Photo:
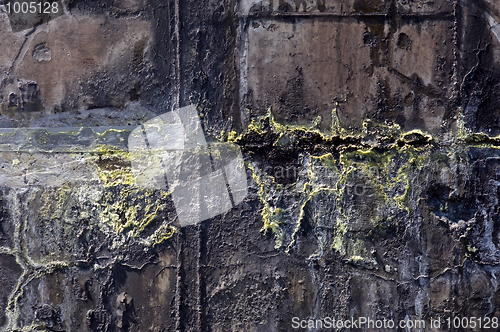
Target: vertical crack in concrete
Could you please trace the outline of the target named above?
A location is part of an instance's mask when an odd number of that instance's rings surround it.
[[[27,245],[28,241],[26,237],[28,233],[28,214],[24,213],[22,203],[31,201],[36,196],[36,192],[29,189],[12,189],[11,194],[13,222],[15,224],[14,241],[14,248],[11,252],[15,257],[17,262],[23,270],[22,274],[19,278],[15,287],[8,299],[6,310],[6,316],[8,321],[6,331],[13,331],[21,328],[17,325],[19,314],[19,301],[24,295],[24,288],[33,280],[41,277],[44,275],[52,273],[57,269],[69,266],[68,262],[57,261],[53,261],[43,264],[35,263],[29,254]]]
[[[180,108],[182,91],[181,90],[182,81],[181,68],[181,32],[181,27],[180,10],[181,12],[180,4],[180,0],[175,0],[174,9],[174,29],[175,49],[176,47],[175,56],[175,63],[174,96],[173,109],[177,109]]]
[[[176,262],[176,286],[174,299],[175,305],[175,331],[181,331],[181,317],[180,315],[181,309],[182,293],[181,295],[182,279],[181,273],[182,265],[182,259],[181,255],[182,251],[182,243],[181,234],[178,234],[176,244],[177,249]]]

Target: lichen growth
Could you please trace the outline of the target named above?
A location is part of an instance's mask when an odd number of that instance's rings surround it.
[[[164,224],[162,224],[152,235],[147,238],[145,242],[149,246],[156,246],[173,237],[177,231],[176,229],[168,225]]]
[[[109,225],[118,233],[127,233],[128,236],[135,237],[139,236],[146,228],[162,212],[166,205],[166,200],[171,194],[160,190],[146,189],[136,187],[130,164],[130,155],[128,151],[124,151],[116,148],[105,146],[95,146],[92,152],[94,156],[91,161],[95,166],[101,180],[104,186],[104,190],[100,204],[101,207],[99,216],[99,220]],[[161,235],[157,236],[163,241],[171,237],[175,232],[175,228],[171,226],[165,226],[166,228]],[[151,243],[159,243],[158,240]]]
[[[275,235],[276,243],[276,248],[280,248],[283,243],[283,232],[281,228],[283,221],[283,209],[272,207],[268,200],[268,196],[270,191],[266,184],[272,181],[269,176],[266,175],[250,163],[247,163],[247,167],[251,170],[253,179],[259,188],[258,195],[263,206],[261,210],[261,215],[263,222],[262,232],[266,233],[270,231]]]
[[[22,268],[22,272],[8,299],[5,313],[7,320],[6,331],[36,331],[45,330],[44,326],[38,324],[22,325],[20,305],[28,287],[33,281],[47,275],[70,268],[75,264],[71,245],[78,245],[80,241],[65,241],[78,235],[87,243],[92,229],[97,228],[107,236],[111,244],[106,250],[121,250],[133,243],[140,243],[148,247],[153,247],[163,243],[174,236],[177,230],[167,222],[162,214],[170,197],[170,193],[159,190],[139,188],[134,185],[130,165],[130,157],[128,152],[113,147],[95,146],[93,150],[85,154],[85,159],[95,172],[95,177],[78,187],[69,181],[58,187],[36,187],[25,189],[11,189],[8,199],[14,228],[13,248],[0,247],[0,253],[14,256],[18,265]],[[40,232],[40,244],[48,253],[39,257],[33,250],[36,246],[28,239],[30,232]],[[154,221],[156,229],[148,228]]]
[[[336,108],[332,112],[332,133],[323,133],[317,129],[317,121],[308,126],[288,125],[277,123],[270,109],[265,116],[252,118],[246,130],[239,135],[231,131],[227,139],[244,147],[248,139],[256,140],[262,144],[270,144],[266,140],[273,138],[273,147],[277,149],[285,149],[300,142],[301,150],[299,157],[301,169],[295,182],[288,184],[279,183],[276,178],[266,172],[266,163],[246,162],[258,191],[257,193],[261,203],[262,231],[274,233],[276,249],[285,247],[287,252],[293,247],[306,219],[316,229],[319,251],[329,248],[349,257],[364,256],[358,230],[364,229],[366,233],[362,236],[370,236],[371,231],[379,227],[390,227],[399,223],[404,218],[410,218],[412,214],[411,197],[417,195],[411,184],[429,161],[429,147],[433,140],[432,136],[419,130],[403,132],[398,125],[377,125],[365,120],[361,133],[350,132],[340,126]],[[319,215],[317,204],[323,200],[329,201],[327,216]],[[331,232],[321,226],[326,223],[331,227]],[[365,262],[372,262],[371,257],[365,257]],[[308,136],[316,139],[308,144]]]

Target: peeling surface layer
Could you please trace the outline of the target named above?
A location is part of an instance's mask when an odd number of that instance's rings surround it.
[[[42,331],[291,331],[294,318],[317,321],[329,317],[344,320],[366,317],[382,320],[431,320],[459,317],[483,317],[497,322],[500,318],[500,216],[500,114],[498,89],[500,82],[500,6],[492,0],[344,0],[340,1],[250,0],[199,1],[191,0],[63,0],[61,15],[21,22],[0,9],[0,332]],[[170,188],[143,188],[136,186],[132,160],[137,157],[127,146],[129,132],[159,115],[193,103],[196,107],[207,143],[234,143],[242,152],[248,187],[248,196],[229,211],[197,224],[181,227]],[[411,331],[442,331],[429,326]],[[297,330],[324,331],[311,326]]]

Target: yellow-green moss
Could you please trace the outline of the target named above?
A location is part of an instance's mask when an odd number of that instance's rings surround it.
[[[146,241],[147,245],[151,246],[155,246],[160,244],[165,241],[173,237],[177,231],[174,227],[164,224],[162,224],[152,235],[148,237]]]
[[[470,252],[474,253],[478,251],[478,249],[476,247],[472,246],[469,244],[467,246],[467,250]]]
[[[135,187],[134,178],[130,166],[126,166],[130,161],[130,154],[126,151],[121,150],[113,147],[103,146],[95,146],[91,153],[94,154],[92,161],[104,186],[104,190],[99,217],[100,221],[109,225],[118,233],[126,232],[130,236],[135,237],[140,235],[165,207],[165,200],[170,194],[163,191],[156,192],[152,189],[146,189]],[[174,228],[169,226],[162,233],[158,233],[156,239],[151,241],[152,245],[157,244],[173,236]],[[105,167],[109,163],[112,167]],[[116,166],[117,163],[123,166]]]
[[[245,135],[251,132],[263,137],[266,132],[270,131],[279,137],[274,144],[283,145],[294,144],[294,138],[307,139],[311,133],[325,144],[346,140],[364,142],[358,146],[350,144],[340,147],[338,151],[339,157],[338,161],[330,152],[320,156],[313,156],[308,152],[303,152],[302,160],[310,160],[310,164],[304,164],[305,172],[300,175],[296,182],[285,186],[277,183],[275,179],[261,170],[254,163],[247,163],[257,187],[259,198],[262,204],[261,216],[263,221],[263,232],[271,232],[275,234],[277,248],[282,247],[286,236],[283,229],[284,223],[294,225],[288,248],[293,244],[305,217],[307,207],[314,202],[315,197],[325,194],[333,198],[340,216],[337,220],[332,248],[344,254],[346,246],[345,239],[351,220],[357,216],[346,212],[342,207],[350,186],[359,182],[367,188],[365,201],[376,206],[378,212],[374,214],[373,220],[365,220],[374,227],[382,222],[391,221],[393,217],[390,211],[405,211],[408,216],[411,212],[410,199],[411,185],[418,167],[422,166],[427,157],[426,145],[432,141],[432,136],[419,130],[403,132],[398,125],[376,125],[367,120],[363,124],[362,133],[349,132],[341,127],[336,108],[332,110],[332,129],[330,134],[321,132],[317,129],[318,119],[309,126],[285,125],[277,122],[270,109],[264,116],[252,118],[245,132],[239,135],[234,132],[228,133],[228,140],[237,143],[241,142]],[[316,169],[318,165],[325,168],[336,179],[335,183],[322,184]],[[275,205],[280,195],[284,194],[284,190],[295,199],[296,205],[289,207]],[[378,142],[387,142],[384,149],[376,149]],[[362,176],[357,181],[354,176]]]
[[[262,231],[266,234],[269,230],[275,235],[276,241],[276,248],[282,247],[283,242],[283,233],[281,226],[284,221],[283,216],[284,210],[279,208],[272,207],[268,202],[268,197],[269,192],[268,187],[270,182],[274,182],[269,177],[259,170],[254,167],[251,163],[247,163],[247,167],[251,170],[253,179],[259,187],[258,195],[260,200],[263,205],[261,212],[263,223]],[[265,180],[262,178],[266,177]]]

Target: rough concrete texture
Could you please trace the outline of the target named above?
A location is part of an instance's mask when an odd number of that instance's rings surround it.
[[[426,325],[412,328],[357,328],[361,331],[495,331],[500,317],[500,229],[499,210],[500,156],[499,87],[500,81],[500,5],[491,0],[341,0],[203,1],[187,0],[70,0],[61,2],[64,13],[50,17],[25,18],[26,29],[8,16],[3,6],[0,15],[0,128],[19,128],[0,132],[0,331],[292,331],[294,319],[334,319],[423,320]],[[169,191],[136,187],[126,144],[130,129],[174,108],[196,104],[207,140],[236,143],[243,152],[248,180],[248,197],[228,212],[193,226],[180,227]],[[481,317],[483,326],[469,329],[445,325],[446,318]],[[440,318],[441,328],[431,326],[430,321]],[[310,326],[299,330],[318,331],[327,330]]]
[[[343,126],[350,128],[360,128],[364,119],[368,118],[399,123],[405,129],[421,128],[431,132],[440,132],[450,106],[445,104],[453,94],[451,79],[453,75],[454,49],[454,24],[452,6],[440,6],[435,12],[416,14],[412,6],[400,6],[374,1],[355,1],[352,8],[353,15],[346,15],[339,6],[319,12],[313,10],[305,13],[301,10],[278,12],[251,15],[245,23],[244,43],[247,51],[242,69],[247,80],[244,84],[249,107],[262,110],[272,104],[278,120],[303,124],[318,116],[322,118],[320,126],[324,129],[331,126],[331,109],[339,103],[339,117]],[[307,116],[303,116],[304,110],[307,110]]]

